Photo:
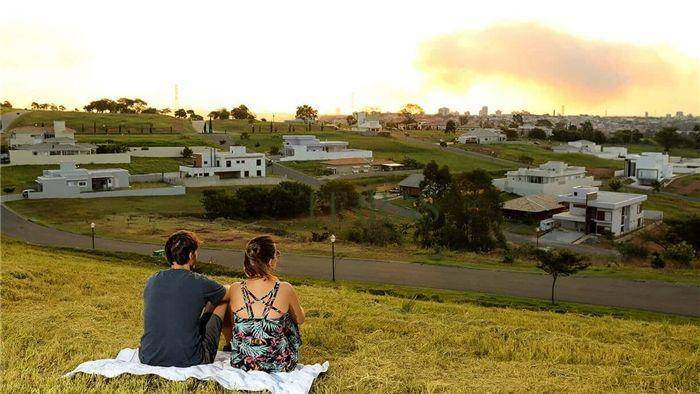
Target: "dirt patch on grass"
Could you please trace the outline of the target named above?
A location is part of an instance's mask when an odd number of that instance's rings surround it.
[[[691,177],[684,177],[674,180],[667,188],[668,191],[679,194],[684,195],[696,195],[700,194],[700,176],[695,176]]]
[[[593,176],[595,178],[600,178],[605,179],[612,178],[614,175],[614,170],[606,168],[594,167],[587,167],[588,176],[589,175]]]

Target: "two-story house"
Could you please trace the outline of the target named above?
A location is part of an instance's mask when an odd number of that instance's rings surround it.
[[[644,152],[639,154],[634,154],[628,155],[625,159],[625,176],[635,179],[641,185],[651,185],[656,181],[663,183],[669,180],[673,177],[673,164],[669,162],[669,155],[659,152]]]
[[[572,188],[571,192],[558,197],[557,201],[568,207],[568,211],[555,214],[552,219],[560,224],[562,228],[578,231],[588,234],[603,234],[610,231],[614,236],[619,236],[644,226],[644,212],[642,208],[642,203],[647,200],[647,196],[643,194],[638,194],[601,191],[596,187],[585,187],[581,186]]]
[[[351,158],[372,158],[372,151],[348,148],[349,143],[345,141],[321,141],[313,135],[283,135],[283,147],[281,161],[299,161],[322,160],[327,160]]]
[[[550,161],[533,168],[520,168],[514,171],[508,171],[505,178],[493,179],[492,184],[499,190],[523,196],[538,195],[542,194],[556,196],[568,192],[572,187],[579,186],[598,186],[602,183],[596,180],[591,176],[587,176],[585,167],[570,166],[566,163],[557,161]]]
[[[209,148],[199,153],[193,153],[193,164],[190,166],[180,166],[179,170],[182,177],[212,177],[216,176],[220,179],[259,177],[266,177],[266,161],[265,154],[261,153],[248,153],[245,146],[231,146],[228,152],[216,150],[215,148]]]

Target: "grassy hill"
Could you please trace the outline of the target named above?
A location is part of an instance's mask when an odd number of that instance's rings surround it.
[[[66,126],[74,129],[80,133],[83,129],[87,132],[92,132],[94,124],[98,129],[105,126],[111,129],[115,128],[121,125],[123,129],[134,129],[147,128],[150,124],[154,129],[161,130],[169,130],[171,126],[174,132],[192,132],[194,131],[189,120],[158,114],[127,114],[95,113],[68,111],[32,111],[18,118],[11,126],[14,127],[27,126],[44,123],[49,124],[56,120],[62,120],[66,121]]]
[[[303,327],[302,363],[330,362],[329,372],[315,383],[316,392],[550,391],[696,391],[700,389],[700,325],[697,320],[677,318],[643,320],[483,306],[468,302],[459,304],[441,296],[421,297],[436,301],[424,301],[384,295],[387,291],[363,290],[356,285],[309,281],[293,281],[309,317]],[[60,376],[86,360],[114,357],[120,348],[137,346],[142,330],[142,292],[145,279],[159,268],[149,258],[99,255],[30,246],[3,238],[2,243],[2,368],[0,377],[7,392],[49,391],[113,391],[220,392],[217,384],[191,381],[176,383],[152,377],[125,376],[109,379],[82,375],[70,381]],[[220,270],[214,278],[225,283],[237,280]]]

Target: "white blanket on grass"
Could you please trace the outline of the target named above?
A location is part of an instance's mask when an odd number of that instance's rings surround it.
[[[315,379],[322,373],[327,371],[329,365],[327,361],[322,364],[306,365],[299,364],[294,370],[289,372],[269,373],[257,371],[245,371],[234,368],[229,364],[230,353],[219,351],[216,356],[214,363],[183,368],[177,367],[162,367],[146,365],[139,362],[138,349],[125,348],[121,350],[115,359],[104,359],[85,362],[64,376],[72,377],[77,373],[97,374],[110,378],[123,374],[145,375],[152,374],[174,381],[183,381],[189,378],[194,378],[200,380],[214,380],[226,389],[235,390],[261,391],[268,390],[274,393],[308,393]]]

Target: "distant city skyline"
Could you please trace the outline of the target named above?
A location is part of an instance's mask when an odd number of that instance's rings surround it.
[[[30,6],[18,2],[2,5],[6,17],[0,27],[0,100],[10,100],[18,107],[27,107],[32,101],[52,102],[79,109],[96,98],[140,97],[158,108],[172,107],[176,89],[180,106],[201,112],[245,104],[258,114],[291,114],[299,104],[311,104],[323,114],[347,113],[369,107],[395,112],[405,103],[417,103],[430,114],[445,106],[452,111],[478,113],[485,105],[491,113],[526,110],[534,114],[552,113],[564,106],[567,114],[662,117],[680,111],[700,116],[700,43],[690,29],[700,11],[699,3],[670,0],[659,8],[592,0],[574,10],[542,1],[521,2],[496,0],[484,5],[436,1],[427,5],[409,2],[398,10],[395,3],[361,1],[349,4],[308,1],[274,4],[233,4],[201,1],[195,9],[166,2],[123,2],[106,13],[90,2],[59,3],[40,0]]]

